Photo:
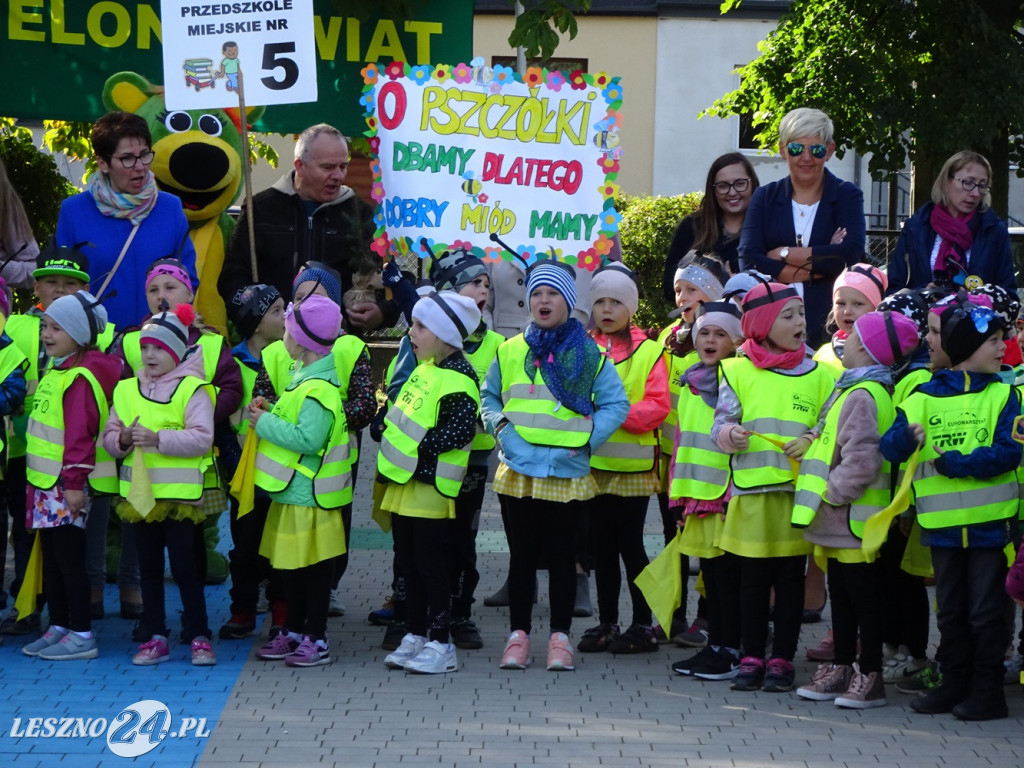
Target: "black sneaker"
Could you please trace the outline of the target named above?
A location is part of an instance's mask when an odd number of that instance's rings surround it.
[[[778,693],[792,691],[795,686],[795,670],[793,664],[787,660],[780,658],[771,658],[767,665],[767,670],[761,690],[765,692]]]
[[[480,634],[474,622],[469,619],[452,619],[450,626],[450,632],[453,644],[459,649],[479,649],[483,647],[483,642]]]
[[[671,668],[678,674],[687,676],[694,675],[694,670],[698,668],[703,668],[711,664],[711,657],[716,655],[716,652],[707,645],[692,656],[686,659],[674,663]]]
[[[243,639],[255,635],[256,631],[255,615],[245,614],[232,614],[229,620],[219,629],[218,636],[222,639],[227,639],[232,640]]]
[[[694,667],[692,674],[697,678],[715,681],[733,679],[739,674],[740,666],[739,658],[724,648],[720,648],[717,652],[713,650],[702,664]]]
[[[658,645],[655,640],[652,628],[633,624],[627,630],[609,643],[608,650],[613,654],[630,654],[654,652],[658,650]]]
[[[577,645],[578,650],[585,653],[602,652],[607,651],[611,642],[619,636],[619,626],[616,624],[602,623],[585,631]]]
[[[740,662],[738,671],[731,684],[730,689],[738,691],[755,691],[760,690],[765,678],[765,666],[763,660],[755,657],[744,657]]]
[[[920,714],[944,714],[952,712],[955,707],[967,699],[969,694],[967,690],[958,686],[943,684],[923,695],[910,701],[911,709]]]
[[[386,627],[384,638],[381,647],[383,650],[392,651],[397,650],[407,632],[406,626],[404,622],[394,622]]]

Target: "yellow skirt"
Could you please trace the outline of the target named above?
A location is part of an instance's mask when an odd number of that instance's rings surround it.
[[[115,511],[122,520],[128,523],[134,523],[145,522],[150,523],[161,522],[166,519],[179,520],[191,520],[201,525],[205,522],[206,516],[201,507],[180,502],[165,500],[157,500],[155,505],[147,517],[143,518],[131,503],[124,499],[120,499],[115,507]]]
[[[404,484],[388,483],[379,507],[384,511],[405,516],[433,519],[455,519],[455,500],[443,495],[433,486],[414,479]]]
[[[833,559],[841,563],[847,564],[868,563],[874,561],[869,559],[863,549],[859,548],[845,548],[827,547],[815,544],[813,551],[813,555],[815,562],[822,571],[827,573],[827,560]]]
[[[548,477],[540,478],[523,475],[510,468],[505,463],[499,463],[492,486],[495,493],[519,498],[532,498],[563,503],[573,501],[589,500],[597,495],[597,484],[589,473],[582,477],[570,478]]]
[[[720,514],[711,514],[704,517],[690,515],[683,526],[680,542],[680,548],[685,555],[703,558],[715,558],[724,552],[716,543],[721,538],[721,532],[724,521]]]
[[[260,547],[259,554],[268,558],[275,569],[289,570],[302,568],[343,554],[347,551],[342,516],[339,509],[332,510],[271,502]]]
[[[660,492],[660,481],[656,468],[646,472],[619,472],[598,470],[594,469],[591,473],[597,485],[599,495],[609,495],[627,498],[632,497],[648,497],[653,494]]]
[[[736,495],[730,498],[718,545],[721,549],[743,557],[758,558],[797,556],[810,554],[814,547],[805,540],[802,529],[794,528],[790,524],[795,494],[791,491],[770,491],[763,493]]]

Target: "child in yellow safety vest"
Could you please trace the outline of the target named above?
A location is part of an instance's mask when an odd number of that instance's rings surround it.
[[[507,511],[510,547],[509,598],[511,632],[499,665],[506,669],[524,669],[530,662],[530,637],[537,568],[542,552],[546,555],[549,577],[551,615],[547,640],[547,667],[548,671],[574,670],[574,650],[569,639],[577,584],[575,543],[576,517],[583,513],[583,503],[597,495],[597,485],[590,472],[590,457],[621,425],[629,412],[629,402],[618,374],[577,320],[569,316],[577,301],[573,269],[557,261],[540,261],[528,269],[526,292],[532,320],[524,333],[502,343],[481,390],[481,409],[484,426],[497,439],[501,459],[493,484]]]
[[[169,660],[164,593],[164,549],[182,601],[182,640],[191,643],[192,664],[202,667],[217,663],[211,647],[203,583],[196,551],[196,534],[206,518],[201,507],[204,471],[208,468],[213,438],[213,393],[204,373],[203,346],[188,346],[188,331],[194,319],[192,307],[183,303],[173,311],[154,314],[142,328],[139,337],[141,361],[135,377],[121,381],[114,390],[113,404],[103,436],[103,446],[116,458],[123,459],[119,485],[121,500],[116,509],[138,548],[143,603],[143,613],[136,637],[147,637],[132,660],[135,665],[153,665]]]
[[[6,283],[0,276],[0,415],[4,421],[22,408],[26,394],[26,384],[25,379],[29,364],[25,354],[6,332],[5,328],[10,312],[10,306]],[[0,541],[7,542],[7,514],[0,511]],[[2,576],[0,578],[0,607],[7,608],[8,595],[4,588]],[[9,492],[5,478],[0,477],[0,499],[6,499]],[[0,555],[0,573],[4,572],[7,546],[3,546]],[[25,539],[24,520],[22,516],[21,523],[21,536]],[[4,434],[0,439],[6,441],[8,435]],[[15,511],[11,509],[11,514],[15,516]]]
[[[106,326],[106,312],[90,294],[82,291],[55,299],[43,316],[42,341],[52,365],[39,383],[27,427],[27,479],[29,483],[29,526],[38,530],[43,566],[43,585],[49,607],[50,627],[41,638],[23,648],[24,654],[52,660],[88,659],[98,656],[97,643],[91,630],[89,581],[86,576],[86,531],[93,493],[116,493],[115,465],[110,456],[96,445],[109,411],[109,398],[122,373],[120,361],[99,351],[95,346],[98,333]]]
[[[842,356],[846,339],[852,330],[853,324],[860,316],[874,310],[882,299],[888,284],[887,277],[881,269],[865,263],[858,263],[844,270],[837,278],[833,287],[832,308],[826,324],[836,329],[831,338],[815,352],[814,359],[826,367],[837,379],[843,372]]]
[[[729,495],[730,477],[729,456],[712,441],[710,434],[718,399],[722,361],[733,357],[743,338],[739,305],[732,300],[702,304],[693,327],[698,361],[682,374],[675,453],[670,470],[670,505],[682,521],[680,548],[685,556],[698,556],[706,594],[707,645],[694,655],[671,665],[676,673],[708,680],[730,680],[738,671],[740,642],[739,561],[734,554],[723,551],[718,545]]]
[[[792,517],[793,525],[805,529],[804,537],[814,545],[814,558],[827,561],[828,584],[832,607],[834,660],[820,664],[811,682],[797,690],[798,696],[815,701],[834,701],[836,706],[861,710],[886,705],[882,653],[887,585],[882,563],[862,549],[861,540],[867,520],[891,502],[891,470],[878,451],[878,442],[894,419],[891,366],[901,361],[918,343],[917,324],[900,313],[869,312],[858,318],[844,340],[843,370],[811,433],[813,443],[801,462]]]
[[[231,351],[241,374],[243,386],[242,406],[232,418],[233,431],[218,430],[215,440],[223,476],[229,478],[235,474],[241,455],[241,447],[249,426],[245,408],[252,400],[253,384],[262,364],[262,353],[269,344],[284,338],[284,299],[273,285],[257,284],[240,288],[227,306],[229,316],[242,339]],[[267,560],[259,556],[259,547],[271,498],[260,489],[254,493],[254,508],[240,518],[238,500],[233,496],[229,497],[230,526],[232,547],[228,555],[231,584],[230,619],[219,629],[220,639],[242,639],[255,634],[260,582],[267,581],[268,600],[284,600],[279,574],[271,569]]]
[[[631,404],[627,418],[610,439],[591,453],[590,463],[599,494],[587,503],[596,577],[599,624],[584,633],[577,646],[581,652],[608,651],[621,654],[657,651],[650,607],[634,580],[649,563],[642,539],[649,498],[660,489],[658,466],[658,432],[670,409],[667,368],[662,360],[662,348],[631,322],[639,301],[637,276],[628,269],[616,263],[597,270],[591,283],[592,318],[596,327],[590,332],[602,353],[613,362]],[[621,556],[632,606],[631,626],[620,634],[618,620]]]
[[[352,504],[351,453],[349,433],[342,405],[336,366],[331,350],[341,328],[341,308],[332,300],[313,294],[286,309],[284,346],[296,363],[296,370],[271,412],[263,400],[255,397],[248,407],[249,425],[259,438],[255,483],[272,497],[259,552],[281,573],[286,607],[285,623],[256,654],[263,660],[284,660],[288,666],[304,668],[332,663],[326,629],[334,569],[333,560],[347,550],[342,512]]]
[[[476,300],[449,290],[421,297],[414,307],[408,339],[418,364],[408,377],[387,414],[377,464],[378,474],[386,484],[380,508],[391,515],[395,554],[395,572],[405,577],[407,633],[396,650],[384,659],[387,667],[429,674],[457,670],[456,646],[450,642],[452,551],[456,502],[465,478],[479,414],[479,391],[475,371],[462,352],[464,341],[480,325],[481,313]]]
[[[784,692],[793,690],[795,673],[793,662],[801,626],[805,564],[812,547],[791,524],[796,463],[812,443],[805,436],[835,384],[831,374],[812,359],[812,351],[807,347],[803,301],[796,288],[778,283],[762,283],[751,288],[743,300],[742,330],[745,338],[737,357],[722,361],[722,379],[711,436],[722,449],[731,454],[731,496],[717,546],[740,559],[740,599],[742,644],[745,654],[730,688],[742,691]],[[769,615],[774,588],[774,637],[772,657],[765,662]]]
[[[728,275],[725,265],[713,254],[702,254],[691,250],[680,262],[674,276],[675,301],[679,312],[679,321],[665,328],[658,337],[658,343],[663,348],[670,396],[670,411],[659,432],[660,450],[659,460],[660,486],[657,496],[666,545],[676,537],[678,517],[669,508],[669,464],[673,454],[677,430],[677,409],[681,388],[680,380],[683,373],[698,361],[692,333],[697,309],[701,302],[717,301],[722,298]],[[689,574],[689,561],[684,557],[680,564],[682,583],[682,601],[673,618],[672,626],[661,628],[666,636],[678,644],[689,647],[699,647],[706,643],[706,619],[703,615],[703,602],[699,601],[692,625],[687,622],[687,585]]]

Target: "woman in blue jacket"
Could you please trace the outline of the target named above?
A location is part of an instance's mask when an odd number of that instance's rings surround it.
[[[888,268],[889,295],[903,288],[923,288],[930,284],[965,284],[968,278],[976,276],[979,284],[988,283],[999,285],[1012,293],[1017,290],[1007,225],[990,209],[991,167],[986,157],[971,151],[960,151],[945,162],[932,187],[932,202],[927,203],[904,223]]]
[[[824,168],[834,152],[833,124],[825,113],[815,109],[799,108],[786,114],[780,123],[780,153],[785,157],[789,171],[789,177],[759,187],[754,193],[745,217],[739,248],[741,268],[754,268],[778,282],[795,285],[803,295],[807,321],[807,343],[814,349],[826,341],[825,320],[831,306],[833,281],[845,268],[863,260],[866,233],[863,194],[854,184],[840,180]]]

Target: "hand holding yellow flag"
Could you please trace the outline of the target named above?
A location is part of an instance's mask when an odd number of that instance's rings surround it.
[[[239,502],[238,518],[242,517],[254,508],[255,468],[259,438],[251,427],[246,433],[241,456],[237,467],[230,484],[229,491]]]
[[[19,617],[23,618],[35,613],[38,595],[42,592],[43,585],[41,544],[38,532],[33,532],[33,542],[25,574],[15,602],[15,608]]]
[[[784,452],[785,448],[785,444],[782,440],[775,439],[754,431],[750,431],[749,435],[758,437],[766,441],[775,446]],[[794,480],[795,481],[799,473],[799,468],[800,464],[798,460],[792,458],[787,456],[789,461]]]
[[[133,451],[132,468],[132,479],[126,499],[139,514],[142,518],[146,518],[156,504],[147,467],[144,460],[144,452],[141,446],[136,445]]]
[[[892,522],[895,518],[909,507],[911,486],[919,462],[921,447],[919,446],[906,463],[903,479],[894,496],[892,501],[887,507],[868,518],[865,522],[861,548],[869,557],[873,561],[887,537]]]

